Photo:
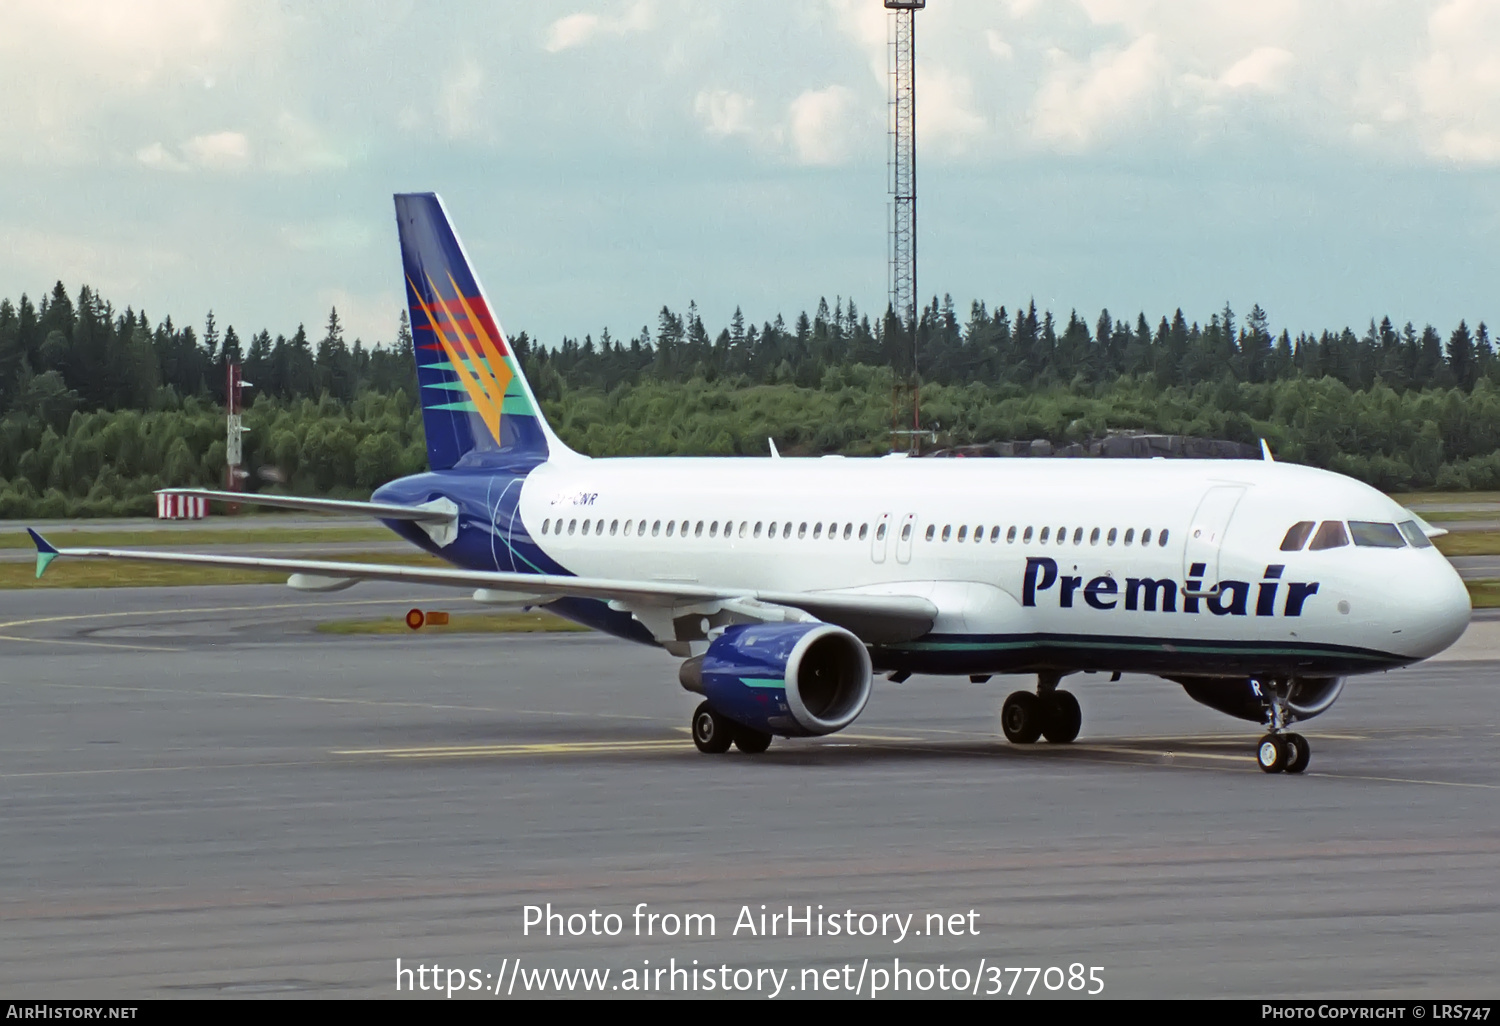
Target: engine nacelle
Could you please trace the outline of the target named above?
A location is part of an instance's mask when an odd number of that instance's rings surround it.
[[[1248,678],[1172,678],[1184,687],[1191,698],[1218,711],[1257,723],[1265,721],[1264,701]],[[1292,720],[1308,720],[1327,710],[1341,694],[1346,679],[1342,677],[1298,678],[1292,686],[1286,705]]]
[[[872,663],[865,645],[850,631],[829,624],[771,623],[731,626],[711,644],[705,655],[685,661],[679,674],[683,687],[702,694],[720,714],[752,729],[783,736],[813,736],[829,734],[847,727],[862,711],[872,690]]]

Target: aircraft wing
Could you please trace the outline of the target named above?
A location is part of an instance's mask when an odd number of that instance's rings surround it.
[[[456,520],[456,508],[450,503],[433,503],[414,507],[366,501],[340,500],[191,488],[159,489],[155,494],[196,497],[210,500],[319,513],[364,515],[386,520],[404,520],[432,524],[445,524]]]
[[[27,529],[37,547],[37,577],[58,557],[125,560],[281,572],[319,579],[328,587],[361,580],[381,580],[472,589],[492,593],[512,593],[534,605],[565,597],[605,600],[618,610],[632,613],[662,642],[697,640],[703,620],[715,626],[738,622],[814,619],[844,627],[868,643],[889,643],[914,639],[930,630],[939,610],[931,601],[918,596],[848,594],[836,592],[782,592],[661,582],[315,560],[82,547],[57,548],[34,530]]]

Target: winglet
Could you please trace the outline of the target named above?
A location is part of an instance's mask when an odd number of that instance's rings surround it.
[[[780,458],[780,454],[774,441],[774,438],[768,436],[768,442],[771,458]]]
[[[59,555],[59,551],[34,529],[28,528],[27,530],[37,549],[37,561],[36,578],[40,579],[51,562]]]
[[[1265,462],[1274,462],[1270,449],[1265,439],[1261,437],[1260,443],[1263,458]]]

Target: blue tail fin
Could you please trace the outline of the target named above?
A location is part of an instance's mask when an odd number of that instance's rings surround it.
[[[543,458],[564,449],[548,427],[509,344],[493,314],[439,197],[430,192],[394,196],[430,467],[436,471],[459,465],[482,465],[494,455],[531,455]]]

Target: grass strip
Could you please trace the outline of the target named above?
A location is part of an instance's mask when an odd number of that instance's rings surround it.
[[[546,612],[498,612],[494,613],[452,614],[448,626],[427,625],[415,631],[409,628],[401,617],[329,621],[318,624],[315,629],[319,633],[342,635],[407,635],[483,633],[586,632],[587,628]]]
[[[288,575],[286,571],[268,572],[209,567],[103,559],[87,559],[60,557],[40,580],[36,579],[34,564],[18,562],[0,563],[0,589],[133,587],[284,583]],[[446,568],[450,565],[424,553],[344,553],[321,557],[331,561]]]
[[[1492,555],[1500,554],[1500,531],[1456,531],[1433,539],[1434,544],[1445,556],[1459,556]]]
[[[159,546],[190,547],[224,544],[308,544],[399,540],[397,536],[383,526],[280,529],[258,526],[253,528],[194,529],[170,528],[123,531],[101,531],[49,528],[43,532],[47,540],[60,547],[108,547]],[[0,549],[30,548],[33,543],[25,531],[15,531],[0,534]]]

